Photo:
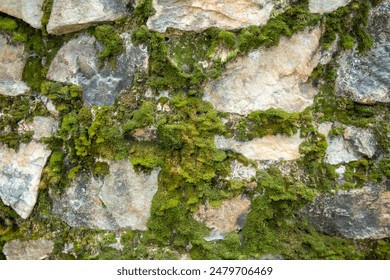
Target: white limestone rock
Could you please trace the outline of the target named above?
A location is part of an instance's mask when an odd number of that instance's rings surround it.
[[[53,213],[57,215],[71,226],[80,226],[90,228],[96,228],[108,230],[126,229],[139,230],[146,230],[146,224],[150,215],[150,209],[153,197],[157,190],[158,183],[157,179],[160,169],[156,168],[150,174],[138,173],[135,172],[132,165],[127,161],[118,161],[116,162],[110,162],[110,174],[106,176],[103,180],[99,180],[84,174],[77,178],[66,191],[62,197],[53,197]]]
[[[43,13],[42,11],[42,7],[44,0],[2,0],[0,3],[0,12],[2,12],[21,19],[29,24],[33,27],[38,29],[42,29],[41,21]]]
[[[243,28],[252,25],[262,25],[266,24],[273,9],[274,5],[272,0],[226,0],[222,1],[218,0],[188,0],[184,1],[170,0],[153,0],[153,6],[156,11],[155,15],[149,18],[147,25],[149,29],[160,32],[165,32],[168,27],[172,27],[178,29],[188,31],[201,31],[211,27],[216,27],[229,30]]]
[[[307,30],[294,34],[291,38],[283,37],[278,46],[270,48],[257,50],[251,52],[246,56],[237,58],[233,61],[227,64],[220,79],[211,81],[206,85],[205,89],[204,100],[211,102],[217,110],[244,115],[256,110],[265,110],[271,108],[275,108],[282,109],[288,112],[300,112],[312,104],[317,91],[312,85],[306,82],[313,70],[317,65],[320,59],[319,50],[319,42],[321,34],[320,28],[317,27],[312,30]]]
[[[32,121],[33,122],[29,123],[24,120],[21,121],[18,125],[18,131],[20,134],[24,134],[25,132],[30,131],[34,132],[33,136],[32,136],[34,140],[39,140],[42,138],[49,137],[53,134],[58,130],[58,124],[56,120],[54,118],[50,117],[35,116]]]
[[[130,0],[54,0],[51,14],[47,28],[48,33],[56,35],[60,35],[85,29],[92,25],[116,20],[117,19],[126,15],[126,6]]]
[[[0,143],[0,196],[4,204],[10,206],[24,219],[28,218],[34,207],[37,199],[38,191],[38,186],[40,181],[42,170],[51,152],[44,144],[33,141],[27,144],[21,143],[18,152]]]
[[[309,9],[311,13],[320,13],[318,14],[330,13],[341,7],[348,5],[351,1],[352,0],[310,0],[309,3]]]
[[[51,240],[39,239],[37,240],[31,240],[27,241],[13,240],[6,243],[3,248],[3,252],[7,259],[8,260],[41,260],[47,258],[49,254],[54,250],[54,244]]]
[[[29,88],[22,80],[23,71],[26,61],[27,57],[24,51],[24,44],[15,44],[11,42],[11,40],[4,35],[0,34],[0,94],[4,95],[13,96],[23,94],[29,90]]]
[[[291,137],[279,135],[274,136],[272,135],[268,135],[262,138],[256,138],[252,140],[243,142],[244,141],[238,141],[232,138],[226,138],[222,136],[215,136],[215,143],[218,149],[227,150],[231,150],[237,153],[241,153],[246,157],[253,160],[293,160],[301,157],[299,150],[299,146],[306,140],[299,137],[299,132]]]

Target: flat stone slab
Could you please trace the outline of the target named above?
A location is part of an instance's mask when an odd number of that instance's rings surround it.
[[[47,258],[49,254],[54,250],[54,244],[51,240],[39,239],[37,240],[31,240],[27,241],[13,240],[6,243],[3,248],[3,252],[7,259],[8,260],[41,260]]]
[[[341,7],[348,5],[351,1],[352,0],[310,0],[309,3],[309,9],[311,13],[318,13],[322,14],[326,13],[330,13]]]
[[[42,29],[41,21],[43,13],[42,7],[44,0],[1,0],[0,5],[0,12],[2,12],[21,19],[29,24],[33,27],[38,29]]]
[[[160,32],[165,32],[168,27],[172,27],[178,29],[188,31],[201,31],[211,27],[216,27],[229,30],[243,28],[252,25],[263,25],[267,23],[274,6],[273,1],[269,0],[226,0],[222,1],[218,0],[189,0],[185,1],[167,0],[153,0],[153,6],[156,11],[155,15],[149,18],[147,25],[149,29]]]
[[[37,201],[38,189],[42,171],[51,152],[45,144],[44,144],[33,141],[28,144],[22,143],[17,152],[0,143],[0,196],[4,204],[10,206],[24,219],[28,218],[32,211]]]
[[[270,108],[275,108],[282,109],[288,112],[298,112],[302,111],[307,107],[313,105],[314,97],[318,91],[306,81],[319,62],[319,41],[321,36],[321,32],[319,28],[314,29],[296,33],[290,38],[285,37],[281,38],[279,45],[271,48],[256,50],[243,57],[239,57],[227,64],[219,80],[212,80],[206,85],[203,99],[212,103],[216,110],[244,115],[256,110],[266,110]]]

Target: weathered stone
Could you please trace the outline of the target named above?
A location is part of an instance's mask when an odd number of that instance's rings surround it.
[[[346,127],[342,136],[338,136],[332,137],[327,139],[328,143],[328,147],[326,151],[325,162],[335,165],[337,164],[346,163],[360,159],[364,156],[371,158],[373,157],[376,151],[377,143],[373,134],[370,130],[350,126]]]
[[[82,35],[70,41],[60,49],[51,63],[47,76],[48,79],[60,82],[70,83],[80,85],[83,89],[83,95],[85,104],[90,105],[113,105],[116,99],[121,93],[133,83],[135,73],[147,69],[148,55],[145,47],[134,47],[131,42],[130,34],[124,33],[120,35],[124,42],[125,48],[124,52],[116,58],[116,67],[112,69],[110,63],[104,63],[103,67],[99,67],[97,56],[98,51],[104,47],[93,37],[88,35]]]
[[[338,78],[336,82],[338,94],[344,94],[351,97],[356,102],[367,104],[373,104],[377,102],[390,103],[390,49],[389,45],[390,37],[390,0],[383,0],[379,6],[373,8],[369,23],[368,31],[372,36],[374,40],[374,45],[366,54],[359,54],[357,50],[345,53],[340,59],[339,63]]]
[[[7,259],[8,260],[41,260],[47,258],[49,254],[54,250],[54,244],[51,240],[39,239],[37,240],[23,241],[17,240],[13,240],[6,243],[3,248],[3,252]]]
[[[309,9],[311,13],[321,13],[319,14],[329,13],[334,11],[339,8],[347,5],[352,0],[310,0],[309,5]]]
[[[366,186],[360,189],[355,189],[348,191],[338,191],[333,195],[329,195],[321,194],[304,210],[304,214],[308,219],[310,223],[320,231],[332,235],[340,235],[347,238],[362,239],[368,238],[373,239],[381,239],[386,237],[390,237],[390,192],[388,189],[376,186]]]
[[[240,162],[236,160],[233,160],[230,165],[231,170],[232,170],[231,174],[226,178],[229,179],[246,180],[250,180],[254,177],[256,177],[256,168],[250,165],[247,166]]]
[[[26,62],[26,55],[24,51],[24,45],[20,44],[12,44],[10,39],[1,34],[0,35],[0,94],[14,96],[22,94],[29,90],[29,87],[22,81],[22,77],[24,66]]]
[[[211,102],[217,110],[233,113],[243,114],[247,114],[255,110],[265,110],[271,108],[277,108],[282,109],[288,112],[295,112],[302,111],[307,107],[313,104],[313,100],[317,90],[306,82],[319,61],[319,57],[318,49],[321,32],[318,27],[310,31],[308,30],[294,34],[291,38],[282,37],[278,46],[271,48],[252,51],[249,55],[243,57],[239,57],[232,62],[227,64],[220,79],[211,81],[207,84],[205,89],[204,100]]]
[[[106,176],[102,181],[85,175],[75,180],[62,197],[53,199],[53,212],[60,217],[71,226],[78,226],[111,230],[121,229],[146,230],[146,224],[150,214],[150,210],[152,199],[157,190],[157,177],[160,169],[154,169],[150,175],[135,172],[132,165],[127,161],[110,162],[110,174]]]
[[[99,23],[114,21],[122,16],[126,15],[126,6],[129,0],[54,0],[51,14],[47,29],[48,33],[58,35],[77,31],[88,28],[90,26]]]
[[[250,209],[250,200],[245,198],[238,196],[230,200],[223,201],[221,206],[214,208],[207,205],[201,205],[198,210],[194,215],[194,219],[200,222],[204,223],[210,228],[215,230],[211,236],[217,237],[221,237],[221,234],[226,233],[237,230],[242,228],[245,222],[246,216]]]
[[[226,0],[222,1],[218,0],[189,0],[185,1],[167,0],[153,0],[153,6],[156,11],[155,15],[149,18],[147,25],[149,29],[160,32],[165,32],[168,27],[172,27],[177,29],[189,31],[201,31],[211,27],[216,27],[229,30],[243,28],[252,25],[264,25],[268,20],[274,6],[273,1],[269,0]]]
[[[246,157],[253,160],[291,160],[299,158],[301,156],[299,149],[300,144],[306,140],[299,137],[299,132],[291,137],[279,135],[274,136],[272,135],[268,135],[262,138],[256,138],[252,140],[243,142],[221,136],[215,136],[215,143],[218,149],[227,150],[231,150],[235,152],[243,154]]]
[[[42,170],[51,152],[47,149],[46,145],[33,141],[27,144],[21,143],[18,152],[15,152],[15,150],[11,149],[0,143],[0,196],[4,204],[12,207],[22,218],[26,219],[31,213],[35,205],[37,198],[39,184]]]
[[[43,13],[42,8],[43,0],[2,0],[0,3],[0,12],[2,12],[21,19],[29,24],[34,28],[41,29],[41,21]]]
[[[54,133],[56,132],[58,128],[58,124],[54,118],[48,117],[36,116],[31,123],[29,123],[24,120],[21,121],[18,125],[18,132],[23,134],[24,133],[28,131],[30,131],[34,132],[33,137],[34,140],[40,140],[40,139],[45,137],[49,137]]]

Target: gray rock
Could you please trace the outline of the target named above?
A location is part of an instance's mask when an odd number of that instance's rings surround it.
[[[98,51],[102,49],[102,45],[93,37],[89,35],[82,35],[70,41],[60,49],[51,63],[47,76],[48,79],[56,81],[80,85],[83,89],[83,96],[85,104],[90,105],[113,105],[116,99],[121,93],[125,89],[132,85],[135,73],[142,71],[147,69],[148,56],[146,47],[134,47],[131,42],[130,34],[124,33],[120,35],[124,42],[125,48],[124,52],[116,58],[116,66],[113,70],[109,63],[105,63],[100,69],[97,57]]]
[[[114,21],[117,19],[126,15],[126,6],[129,0],[54,0],[51,14],[47,29],[48,33],[58,35],[77,31],[88,28],[90,26],[99,23]]]
[[[370,130],[366,129],[358,128],[351,126],[347,126],[344,131],[343,136],[337,136],[327,139],[328,143],[328,147],[326,151],[325,162],[335,165],[337,164],[346,163],[360,159],[364,156],[369,158],[373,157],[376,151],[377,143],[374,135]]]
[[[355,189],[348,191],[338,191],[333,195],[329,195],[321,194],[304,210],[304,214],[312,225],[319,231],[332,235],[339,235],[347,238],[362,239],[380,239],[390,237],[390,191],[385,188],[377,186],[366,186],[360,189]]]
[[[24,45],[20,44],[14,45],[16,44],[11,43],[11,39],[8,38],[4,35],[0,34],[0,94],[4,95],[13,96],[19,95],[24,93],[30,89],[22,80],[22,76],[24,67],[27,57],[24,51]]]
[[[250,209],[250,202],[248,199],[238,196],[232,199],[223,201],[221,206],[213,208],[208,205],[201,205],[198,210],[198,211],[194,213],[194,219],[200,222],[204,223],[215,231],[210,234],[212,235],[205,237],[210,240],[223,239],[223,234],[237,230],[242,228],[246,220],[246,216]]]
[[[110,174],[102,180],[98,180],[85,174],[73,182],[62,197],[59,198],[53,197],[53,213],[57,215],[71,226],[80,226],[90,228],[96,228],[110,230],[124,229],[141,230],[146,230],[146,224],[149,217],[151,204],[153,197],[157,190],[157,178],[159,173],[159,169],[154,169],[150,175],[135,172],[132,165],[127,161],[110,162]]]
[[[43,0],[2,0],[0,3],[0,12],[2,12],[21,19],[29,24],[34,28],[41,29],[41,21],[43,13],[42,10]]]
[[[336,82],[338,94],[344,94],[351,97],[356,102],[367,104],[373,104],[377,102],[390,103],[390,47],[389,43],[390,39],[390,0],[384,0],[381,4],[373,9],[370,18],[368,31],[373,36],[374,42],[374,46],[365,54],[359,54],[356,50],[354,51],[345,53],[340,59],[340,66],[338,72],[338,78]]]
[[[330,13],[341,7],[345,6],[351,2],[351,0],[310,0],[309,5],[309,9],[311,13],[318,13],[322,14],[326,13]]]
[[[273,1],[269,0],[226,0],[222,1],[218,0],[189,0],[185,1],[167,0],[153,0],[153,6],[157,13],[148,19],[147,25],[149,29],[160,32],[165,32],[168,27],[172,27],[177,29],[189,31],[201,31],[211,27],[217,27],[223,29],[237,29],[247,27],[251,25],[263,25],[267,23],[274,6]]]
[[[238,141],[232,138],[226,138],[222,136],[215,136],[215,143],[218,149],[227,150],[231,150],[235,152],[243,154],[246,157],[253,160],[293,160],[298,158],[301,156],[299,149],[300,144],[306,140],[299,137],[299,132],[291,137],[279,135],[274,136],[272,135],[268,135],[262,138],[256,138],[249,141]]]
[[[26,219],[31,213],[36,203],[38,192],[38,187],[40,180],[42,170],[51,152],[51,151],[47,149],[46,145],[33,141],[27,144],[21,143],[18,152],[11,149],[0,143],[0,196],[4,204],[12,207],[22,218]]]
[[[34,140],[40,140],[40,139],[45,137],[49,137],[53,134],[58,130],[58,124],[54,118],[48,117],[36,116],[31,123],[29,123],[24,120],[20,121],[18,125],[18,131],[19,133],[24,134],[25,132],[30,131],[34,132],[33,137]]]
[[[229,179],[246,180],[250,180],[255,177],[256,177],[256,168],[250,165],[247,166],[240,162],[236,160],[233,160],[230,165],[230,167],[232,171],[230,175],[226,178]]]
[[[3,252],[7,259],[8,260],[41,260],[47,258],[49,254],[54,250],[54,244],[51,240],[39,239],[37,240],[23,241],[17,240],[13,240],[6,243],[3,248]]]
[[[256,50],[243,57],[238,57],[234,61],[227,63],[226,67],[220,79],[211,81],[207,84],[205,89],[204,100],[211,102],[217,110],[245,115],[255,110],[265,110],[271,108],[276,108],[291,112],[303,111],[307,107],[313,104],[314,97],[318,91],[306,82],[313,70],[318,64],[320,56],[318,51],[321,32],[319,28],[296,33],[290,38],[282,37],[278,46],[271,48]]]

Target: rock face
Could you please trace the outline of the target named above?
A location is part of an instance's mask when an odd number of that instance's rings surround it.
[[[83,35],[71,40],[58,51],[50,66],[47,76],[48,79],[60,82],[70,83],[79,85],[83,88],[84,102],[88,105],[113,105],[117,96],[125,89],[133,83],[135,73],[147,69],[148,56],[146,48],[133,46],[129,34],[125,33],[120,35],[124,42],[125,48],[124,52],[116,58],[116,65],[113,70],[108,62],[103,65],[103,67],[99,67],[97,54],[103,47],[94,37],[87,35]]]
[[[328,139],[328,147],[326,151],[325,162],[335,165],[337,164],[346,163],[360,159],[364,156],[371,158],[373,157],[376,151],[377,143],[374,136],[372,132],[366,129],[357,128],[350,126],[346,127],[342,136],[338,136]]]
[[[247,27],[251,25],[265,25],[269,17],[274,6],[272,0],[226,0],[222,1],[218,0],[188,0],[184,1],[168,0],[153,0],[153,6],[157,13],[146,22],[149,29],[160,32],[165,32],[168,27],[172,27],[177,29],[189,31],[201,31],[211,27],[217,27],[223,29],[237,29]]]
[[[352,0],[310,0],[309,5],[309,9],[311,13],[321,13],[319,14],[329,13],[334,11],[339,8],[347,5]]]
[[[318,230],[331,235],[340,235],[347,238],[363,239],[367,238],[374,239],[378,239],[390,237],[390,190],[376,186],[365,186],[364,188],[347,191],[339,191],[332,195],[321,195],[316,198],[313,203],[306,208],[304,212],[311,224],[315,226]]]
[[[39,239],[37,240],[23,241],[17,240],[13,240],[8,242],[4,245],[3,252],[7,259],[8,260],[39,260],[47,258],[49,254],[53,251],[54,247],[54,243],[52,241],[43,239]]]
[[[299,147],[305,140],[299,137],[299,133],[298,133],[291,137],[278,135],[276,136],[268,135],[262,138],[256,138],[252,140],[244,142],[233,139],[229,139],[222,136],[215,136],[215,143],[218,149],[227,150],[231,150],[235,152],[243,154],[246,157],[253,160],[291,160],[299,158],[301,155],[299,152]]]
[[[356,51],[344,54],[340,60],[337,83],[338,93],[350,96],[354,101],[365,104],[373,104],[377,102],[390,103],[390,50],[389,46],[390,36],[389,29],[390,31],[390,0],[384,0],[381,4],[372,10],[368,31],[373,36],[374,42],[374,46],[365,54],[361,55]]]
[[[22,77],[24,66],[26,62],[26,56],[24,52],[24,46],[20,44],[16,45],[15,44],[11,44],[11,40],[4,36],[5,35],[0,34],[0,94],[14,96],[22,94],[29,90],[29,87],[22,81]]]
[[[31,213],[36,202],[38,193],[38,187],[40,180],[42,170],[51,152],[47,149],[46,145],[33,141],[27,144],[22,143],[19,148],[18,153],[0,143],[0,196],[4,204],[12,207],[22,218],[26,219]]]
[[[210,228],[215,230],[211,235],[216,239],[222,239],[217,236],[223,237],[223,234],[242,228],[246,220],[246,216],[250,209],[250,201],[239,196],[229,200],[223,201],[221,206],[215,208],[205,205],[201,205],[198,210],[194,215],[194,218],[198,221],[206,224]]]
[[[105,180],[99,180],[82,176],[72,183],[72,186],[67,189],[65,195],[60,198],[54,198],[53,205],[53,213],[59,216],[67,223],[71,226],[78,226],[111,230],[121,229],[146,230],[146,224],[149,217],[151,204],[153,197],[157,190],[157,177],[160,169],[154,169],[150,175],[135,173],[132,165],[127,161],[110,162],[110,174],[103,179]]]
[[[28,131],[32,131],[34,132],[33,137],[34,140],[38,140],[45,137],[50,137],[52,133],[56,132],[58,128],[58,125],[54,118],[48,117],[36,116],[31,123],[28,123],[24,120],[19,123],[18,131],[19,133],[23,133]]]
[[[254,177],[256,177],[256,168],[255,168],[251,166],[246,166],[240,162],[236,160],[235,160],[231,162],[230,167],[232,171],[228,178],[229,179],[246,180],[250,180]]]
[[[277,108],[282,109],[288,112],[295,112],[302,111],[307,107],[313,104],[314,95],[318,92],[309,84],[305,84],[308,78],[319,61],[318,49],[321,32],[318,27],[311,31],[308,30],[294,34],[291,38],[282,38],[278,46],[268,49],[255,50],[247,56],[238,58],[234,61],[227,64],[222,76],[219,80],[213,81],[206,85],[204,99],[211,102],[217,110],[233,113],[243,114],[247,114],[255,110],[265,110],[271,108]]]
[[[125,15],[126,13],[126,6],[129,0],[54,0],[51,14],[47,29],[48,33],[58,35],[77,31],[88,28],[90,26],[99,23],[113,21]]]
[[[33,27],[39,29],[41,28],[41,21],[43,13],[42,10],[42,5],[44,0],[2,0],[0,4],[0,12],[2,12],[21,19],[29,24]]]

